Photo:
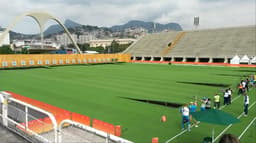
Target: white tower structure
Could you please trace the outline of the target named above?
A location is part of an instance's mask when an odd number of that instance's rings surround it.
[[[31,17],[36,21],[40,28],[41,40],[41,44],[42,42],[43,43],[43,31],[48,20],[53,20],[57,22],[64,30],[76,48],[79,54],[81,54],[81,52],[78,46],[75,41],[72,37],[70,33],[64,25],[57,18],[53,16],[48,13],[40,11],[31,11],[33,12],[28,12],[21,15],[15,18],[12,22],[6,29],[0,37],[0,42],[3,41],[4,38],[15,25],[23,18],[27,16]],[[41,47],[42,49],[43,47],[43,45],[42,43]]]
[[[4,36],[2,41],[0,41],[0,46],[6,45],[10,45],[10,37],[9,32]],[[0,31],[0,38],[3,34],[3,31]]]

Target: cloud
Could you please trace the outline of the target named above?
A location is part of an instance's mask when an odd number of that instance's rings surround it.
[[[200,28],[210,28],[247,25],[255,25],[255,0],[177,0],[162,0],[158,1],[154,0],[91,0],[12,0],[11,4],[9,0],[0,0],[0,26],[6,27],[16,16],[28,11],[35,10],[42,10],[47,11],[61,20],[70,19],[85,25],[108,26],[123,24],[131,20],[138,20],[151,21],[163,23],[178,22],[185,30],[193,29],[193,16],[200,16]],[[31,18],[25,18],[22,22],[15,27],[14,31],[29,33],[37,33],[38,27],[33,23]],[[50,21],[47,25],[53,24]]]

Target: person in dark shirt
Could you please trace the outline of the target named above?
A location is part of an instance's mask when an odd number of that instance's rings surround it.
[[[208,98],[205,106],[205,109],[211,109],[211,100],[212,99]]]

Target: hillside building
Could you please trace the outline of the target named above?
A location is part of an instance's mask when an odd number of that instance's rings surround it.
[[[101,47],[106,48],[108,46],[110,46],[113,41],[114,40],[119,44],[129,44],[135,41],[136,39],[105,39],[101,40],[103,39],[100,39],[96,40],[91,40],[89,43],[91,48],[92,47],[96,47],[103,46]]]

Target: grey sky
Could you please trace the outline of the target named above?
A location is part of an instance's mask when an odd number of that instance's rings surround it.
[[[255,14],[256,4],[255,0],[0,0],[0,26],[5,27],[18,15],[22,14],[22,13],[34,10],[42,10],[47,11],[63,21],[66,19],[70,19],[85,25],[106,26],[118,25],[123,24],[131,20],[140,20],[164,23],[177,22],[186,30],[193,29],[193,16],[200,16],[200,29],[209,28],[228,27],[248,25],[255,25],[256,21]],[[38,33],[39,29],[31,18],[27,17],[22,20],[14,29],[16,31],[26,33]],[[53,22],[49,22],[48,25],[53,24]]]

